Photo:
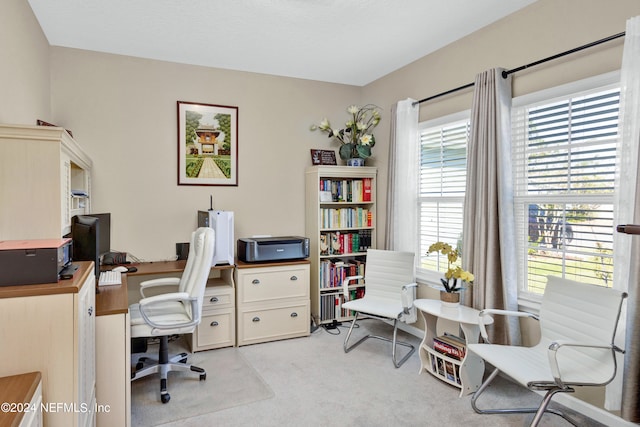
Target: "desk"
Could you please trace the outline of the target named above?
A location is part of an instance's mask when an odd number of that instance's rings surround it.
[[[99,288],[99,292],[96,297],[96,394],[97,412],[96,416],[97,426],[130,426],[130,413],[131,389],[130,385],[131,371],[130,324],[128,297],[127,274],[122,274],[122,285],[103,286]]]
[[[0,411],[0,426],[12,426],[29,427],[42,426],[42,413],[41,409],[42,397],[41,372],[33,372],[0,378],[0,402],[4,404],[8,403],[14,405],[6,410]],[[24,407],[28,402],[28,407]]]
[[[204,295],[201,322],[193,333],[186,336],[192,352],[235,346],[236,342],[236,319],[235,286],[234,277],[235,265],[218,265],[211,268]],[[186,265],[186,260],[166,261],[130,264],[137,268],[137,272],[127,273],[128,281],[128,298],[130,304],[138,302],[140,298],[139,287],[140,282],[161,277],[180,277]],[[154,295],[151,291],[148,295]]]
[[[72,279],[45,284],[37,284],[0,287],[0,358],[0,376],[13,375],[36,371],[41,372],[43,400],[45,404],[57,404],[74,405],[79,408],[84,405],[92,411],[52,411],[43,413],[43,422],[47,427],[86,426],[95,424],[95,415],[92,410],[95,406],[95,279],[93,262],[77,262],[79,268]]]
[[[478,356],[467,351],[463,359],[459,360],[444,355],[433,349],[433,339],[442,334],[438,320],[444,319],[458,324],[463,333],[466,344],[477,343],[480,331],[478,322],[479,311],[465,306],[451,307],[443,306],[440,300],[419,299],[414,301],[414,305],[421,313],[425,322],[425,334],[420,346],[419,353],[421,364],[420,373],[426,371],[443,381],[455,386],[461,389],[460,396],[475,392],[480,386],[484,372],[484,361]],[[491,320],[484,323],[492,323]]]

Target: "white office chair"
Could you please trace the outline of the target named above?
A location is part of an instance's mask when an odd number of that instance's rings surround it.
[[[193,333],[200,321],[205,288],[210,271],[214,247],[214,230],[207,227],[200,227],[192,234],[187,262],[181,278],[166,278],[141,282],[142,299],[136,304],[130,305],[131,337],[160,337],[158,360],[143,355],[138,360],[135,371],[132,375],[132,381],[155,373],[160,373],[161,381],[161,402],[166,403],[171,399],[167,389],[167,374],[171,371],[191,371],[199,373],[200,380],[206,380],[206,372],[201,368],[186,364],[187,354],[183,352],[170,358],[168,352],[168,339],[169,335]],[[176,291],[145,297],[145,292],[160,286],[173,286]],[[149,359],[154,363],[150,366],[144,366]]]
[[[543,297],[539,316],[528,313],[489,309],[480,312],[480,329],[486,344],[468,344],[468,350],[478,355],[495,368],[471,398],[472,409],[481,414],[504,413],[535,413],[530,426],[536,426],[545,412],[553,413],[573,422],[562,413],[548,407],[553,396],[560,392],[573,392],[575,386],[600,386],[608,384],[616,374],[616,352],[621,350],[614,345],[614,339],[623,301],[628,294],[608,288],[580,283],[556,277],[549,276]],[[532,318],[540,321],[541,338],[539,343],[532,347],[497,345],[489,344],[482,318],[489,315],[509,315]],[[500,371],[516,382],[534,391],[546,391],[539,408],[491,409],[479,409],[476,404],[478,398]]]
[[[392,362],[397,369],[412,355],[415,350],[414,346],[408,343],[397,341],[397,333],[398,321],[409,323],[415,322],[416,318],[415,308],[413,306],[416,284],[414,280],[414,253],[404,252],[368,249],[364,276],[365,284],[365,297],[349,301],[349,283],[363,276],[356,276],[348,277],[343,283],[343,290],[345,301],[342,305],[343,309],[355,311],[354,317],[343,345],[346,354],[367,339],[372,338],[392,342]],[[360,314],[384,320],[393,320],[393,335],[392,339],[375,335],[368,335],[349,346],[348,342]],[[409,351],[399,362],[396,357],[396,349],[397,345],[408,347]]]

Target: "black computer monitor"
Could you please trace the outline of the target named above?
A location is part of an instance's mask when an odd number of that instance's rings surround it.
[[[99,276],[100,268],[100,220],[98,217],[86,215],[77,215],[72,218],[71,235],[73,241],[72,254],[72,261],[94,261],[95,265],[95,273],[97,278]]]
[[[98,255],[102,256],[111,251],[110,240],[111,217],[110,213],[100,213],[96,214],[92,213],[87,215],[90,216],[95,217],[99,219],[98,240]]]

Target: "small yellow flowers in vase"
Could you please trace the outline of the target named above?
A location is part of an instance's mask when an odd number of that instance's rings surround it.
[[[441,292],[441,300],[452,305],[458,305],[460,300],[460,293],[464,288],[463,283],[472,283],[474,280],[474,275],[470,272],[462,269],[461,265],[453,265],[459,260],[459,249],[453,249],[449,244],[441,242],[437,242],[429,246],[427,253],[438,252],[443,255],[447,256],[448,265],[444,277],[440,279],[444,289]]]

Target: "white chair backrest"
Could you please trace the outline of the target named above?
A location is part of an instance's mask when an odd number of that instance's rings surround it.
[[[414,253],[408,252],[390,251],[384,250],[368,249],[365,270],[365,274],[366,296],[373,296],[401,301],[402,286],[415,282],[414,275]]]
[[[192,260],[192,265],[188,275],[185,280],[183,291],[189,293],[190,296],[198,299],[198,306],[202,308],[203,297],[207,281],[210,273],[214,247],[215,235],[214,230],[208,227],[199,227],[193,234],[187,263]]]
[[[189,282],[189,279],[193,270],[193,266],[195,262],[196,258],[194,251],[194,239],[197,231],[193,231],[190,238],[189,247],[189,252],[187,258],[186,264],[180,279],[178,292],[188,292],[186,287]]]
[[[540,325],[542,338],[550,341],[563,340],[574,342],[598,342],[612,344],[615,333],[621,305],[623,298],[623,292],[600,286],[581,283],[553,276],[549,276],[543,297],[540,312]]]

